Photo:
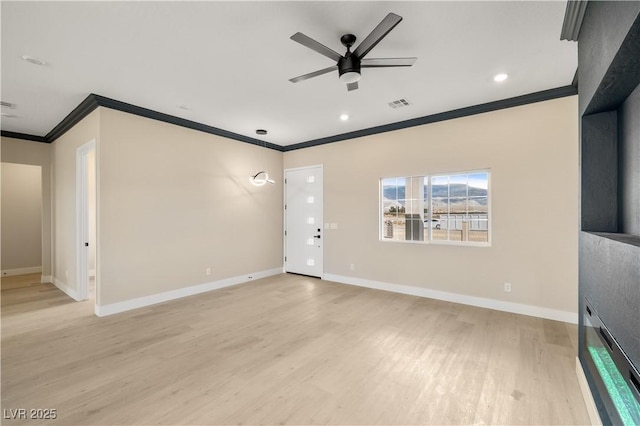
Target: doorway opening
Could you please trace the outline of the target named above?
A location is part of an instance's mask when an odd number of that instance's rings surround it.
[[[2,162],[1,171],[2,236],[1,240],[2,258],[1,264],[2,276],[8,276],[43,273],[43,257],[42,170],[42,166]]]

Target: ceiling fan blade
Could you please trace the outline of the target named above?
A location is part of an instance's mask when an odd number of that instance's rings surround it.
[[[298,32],[289,38],[323,55],[337,62],[343,57],[336,52],[302,33]]]
[[[334,71],[338,69],[338,67],[339,66],[335,65],[330,67],[299,76],[288,80],[291,81],[289,82],[295,83],[325,74]]]
[[[361,43],[354,51],[355,56],[361,59],[374,47],[397,25],[401,22],[403,18],[393,13],[389,13],[378,25]]]
[[[356,82],[352,82],[354,83],[348,83],[347,85],[347,89],[348,91],[352,91],[358,89],[358,83]]]
[[[361,62],[361,68],[389,67],[407,67],[413,65],[417,59],[416,57],[408,57],[404,58],[377,58],[363,59]]]

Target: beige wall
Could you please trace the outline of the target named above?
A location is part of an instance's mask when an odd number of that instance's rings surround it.
[[[577,97],[573,96],[529,105],[284,153],[284,168],[290,168],[318,164],[324,164],[324,221],[338,224],[338,230],[325,230],[324,265],[325,273],[516,303],[573,313],[577,312],[578,162]],[[379,178],[472,170],[491,169],[492,247],[485,247],[383,242],[378,240],[379,198]],[[504,282],[512,282],[512,293],[504,293]],[[350,263],[355,264],[355,271],[350,270]]]
[[[0,148],[1,158],[3,162],[18,164],[32,165],[41,167],[42,213],[41,217],[42,221],[41,229],[42,233],[41,261],[43,278],[47,281],[51,279],[52,271],[52,226],[51,193],[51,176],[52,172],[51,161],[51,146],[48,144],[11,138],[3,137],[0,140]]]
[[[100,304],[104,305],[275,268],[282,267],[282,153],[272,150],[112,110],[101,108],[101,135],[98,153],[98,267]],[[250,184],[248,177],[260,170],[267,170],[279,184],[256,187]],[[211,275],[205,275],[206,268],[211,268]]]
[[[16,270],[27,268],[40,268],[42,264],[42,187],[41,166],[4,163],[1,164],[2,228],[2,256],[1,263],[3,274]]]
[[[53,174],[53,234],[54,238],[53,251],[53,272],[55,283],[73,295],[80,292],[76,275],[76,236],[77,232],[76,223],[76,162],[77,148],[93,140],[99,145],[100,119],[100,109],[96,109],[58,139],[52,144]]]
[[[77,147],[93,139],[97,140],[97,211],[98,251],[97,255],[98,303],[104,305],[282,267],[282,169],[318,164],[324,164],[324,222],[338,223],[338,229],[325,231],[324,274],[402,285],[576,313],[577,305],[578,166],[576,97],[570,97],[284,153],[104,108],[98,108],[52,145],[2,138],[2,161],[43,164],[43,201],[49,197],[49,176],[52,175],[54,239],[53,273],[60,283],[77,292],[75,274],[75,164]],[[492,246],[486,247],[378,242],[378,178],[473,170],[491,168],[492,220]],[[255,187],[249,183],[249,176],[266,168],[278,184]],[[44,240],[51,214],[45,201],[43,220]],[[502,292],[505,281],[512,283],[512,293]]]

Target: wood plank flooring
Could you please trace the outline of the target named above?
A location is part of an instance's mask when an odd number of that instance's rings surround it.
[[[314,424],[389,425],[404,424],[525,424],[548,425],[588,424],[588,417],[575,375],[577,327],[570,324],[350,286],[293,275],[281,275],[104,318],[93,316],[93,302],[74,302],[51,284],[40,284],[38,274],[2,279],[2,406],[5,417],[9,409],[57,409],[56,420],[3,420],[1,424],[123,425]]]

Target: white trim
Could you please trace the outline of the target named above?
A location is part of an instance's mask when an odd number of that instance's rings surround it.
[[[469,242],[450,240],[407,240],[391,239],[382,237],[378,240],[385,243],[407,244],[424,245],[438,245],[449,246],[472,247],[488,248],[492,247],[490,243],[480,242]]]
[[[602,422],[601,420],[594,400],[583,369],[578,357],[576,357],[576,373],[579,385],[587,410],[591,424],[595,426],[602,426]]]
[[[96,270],[94,269],[91,269],[88,271],[90,279],[91,277],[95,277],[96,275]]]
[[[76,301],[81,301],[80,295],[76,290],[71,288],[65,283],[58,279],[54,277],[52,281],[54,285],[70,297]]]
[[[4,276],[11,276],[36,273],[41,273],[42,271],[42,266],[32,266],[34,267],[29,267],[12,269],[2,270],[1,272],[3,277]]]
[[[53,278],[52,275],[43,275],[42,274],[40,283],[52,283]]]
[[[425,288],[406,285],[394,284],[352,277],[330,274],[326,273],[324,277],[325,280],[346,284],[404,294],[440,300],[508,312],[576,324],[578,323],[578,314],[570,312],[545,308],[531,305],[520,304],[492,299],[447,292]]]
[[[143,307],[181,298],[215,290],[222,288],[244,283],[250,281],[283,273],[283,268],[279,267],[272,269],[243,275],[206,283],[141,297],[105,305],[97,305],[95,312],[97,316],[102,317]]]

